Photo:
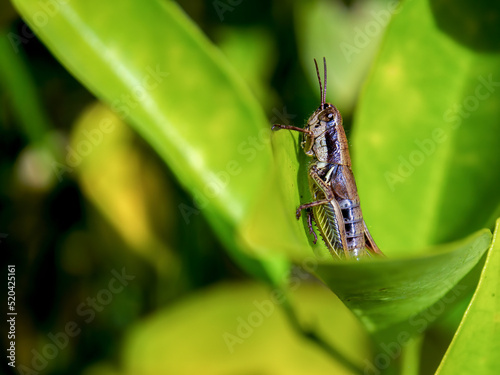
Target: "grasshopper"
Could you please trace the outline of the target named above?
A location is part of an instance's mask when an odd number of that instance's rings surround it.
[[[320,88],[321,104],[310,117],[305,128],[277,124],[273,125],[272,130],[286,129],[303,133],[303,138],[301,145],[306,155],[312,158],[308,170],[309,188],[314,201],[299,206],[296,211],[296,218],[300,219],[302,210],[306,210],[309,231],[314,237],[314,245],[317,241],[317,236],[313,227],[314,222],[331,254],[335,257],[360,260],[362,257],[374,254],[383,255],[373,239],[365,223],[360,206],[360,201],[351,165],[351,160],[341,114],[333,104],[325,102],[327,83],[327,74],[326,59],[323,57],[324,69],[324,82],[323,89],[317,62],[314,60]]]

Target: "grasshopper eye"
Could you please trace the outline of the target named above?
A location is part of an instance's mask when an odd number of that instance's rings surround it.
[[[320,115],[320,120],[323,121],[329,122],[333,120],[334,118],[334,114],[331,112],[327,112],[329,113],[324,113]]]

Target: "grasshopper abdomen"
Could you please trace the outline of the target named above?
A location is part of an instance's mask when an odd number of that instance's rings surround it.
[[[366,251],[365,249],[366,245],[364,233],[364,221],[359,202],[352,200],[347,199],[339,201],[345,228],[347,247],[347,251],[349,255],[357,259],[361,256],[366,255]]]

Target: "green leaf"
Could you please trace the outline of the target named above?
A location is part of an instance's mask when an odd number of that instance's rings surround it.
[[[354,374],[340,362],[333,359],[318,347],[305,340],[293,331],[280,305],[280,294],[253,283],[237,284],[220,284],[195,294],[171,307],[160,311],[134,326],[127,335],[122,356],[124,360],[123,366],[126,374],[140,373],[144,375],[161,373],[184,374],[243,374],[247,373],[282,374]],[[370,354],[369,339],[359,323],[340,301],[319,284],[311,284],[304,280],[296,284],[294,296],[300,320],[322,330],[330,343],[360,368],[364,365],[365,358]]]
[[[430,245],[458,239],[479,229],[493,224],[491,217],[495,215],[500,202],[500,174],[491,172],[500,169],[500,157],[497,144],[500,131],[500,108],[497,104],[500,99],[500,56],[497,49],[482,54],[474,47],[439,26],[435,21],[457,13],[467,19],[467,24],[477,26],[465,27],[463,21],[458,28],[470,36],[476,31],[475,40],[487,39],[481,43],[495,43],[496,34],[481,25],[490,25],[489,15],[498,14],[498,4],[484,1],[477,11],[465,14],[457,3],[414,0],[404,2],[390,23],[376,63],[366,84],[355,118],[353,141],[353,164],[364,214],[371,232],[381,249],[389,255],[418,250]]]
[[[229,165],[228,164],[237,153],[238,146],[267,125],[262,112],[246,87],[221,56],[174,3],[157,1],[144,2],[127,0],[114,5],[95,1],[77,1],[66,3],[57,3],[45,1],[14,1],[20,12],[38,35],[64,65],[93,92],[108,103],[122,117],[132,120],[136,128],[162,155],[184,184],[209,206],[217,209],[225,218],[237,221],[242,219],[253,197],[245,193],[244,184],[251,178],[258,184],[265,176],[258,167],[270,164],[270,149],[265,147],[258,153],[254,153],[251,161],[241,165],[249,156],[250,151]],[[224,186],[226,176],[230,181]]]
[[[500,245],[498,238],[500,227],[500,220],[498,220],[492,243],[476,291],[468,308],[436,374],[442,375],[462,373],[496,374],[500,366],[500,359],[498,355],[500,347]]]
[[[270,148],[270,127],[261,108],[241,79],[220,53],[173,2],[126,0],[115,3],[100,2],[95,0],[63,2],[27,0],[13,2],[25,20],[63,65],[98,97],[109,104],[122,119],[129,121],[140,134],[152,145],[173,171],[184,186],[194,196],[193,205],[187,208],[179,207],[179,217],[189,222],[189,215],[194,211],[203,211],[240,264],[255,273],[262,274],[262,264],[252,261],[248,255],[270,263],[263,265],[275,280],[288,267],[283,255],[270,251],[269,238],[284,245],[277,249],[295,248],[303,252],[290,233],[289,222],[278,215],[265,216],[266,221],[257,220],[261,214],[256,210],[284,212],[280,198],[275,188],[276,178]],[[268,222],[275,217],[275,230],[270,232]]]
[[[22,54],[17,46],[15,50],[11,44],[13,37],[17,35],[10,30],[0,29],[0,84],[5,91],[9,92],[9,97],[16,116],[25,133],[27,139],[33,143],[41,143],[51,128],[50,123],[39,99],[36,91],[36,87]]]
[[[426,314],[426,310],[442,299],[446,305],[456,300],[457,296],[452,300],[442,298],[454,288],[465,275],[478,263],[490,244],[491,234],[488,230],[483,230],[457,243],[447,245],[434,254],[417,258],[397,259],[385,259],[378,261],[350,262],[319,264],[315,272],[328,286],[361,320],[369,331],[383,340],[395,340],[399,332],[406,332],[407,339],[418,333],[422,333],[437,315]]]

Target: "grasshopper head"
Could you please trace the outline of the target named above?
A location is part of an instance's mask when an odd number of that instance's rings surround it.
[[[332,136],[327,134],[328,130],[333,128],[338,131],[342,126],[342,118],[340,113],[335,106],[326,102],[327,74],[326,61],[323,57],[324,67],[324,86],[322,87],[321,78],[316,60],[314,60],[320,89],[321,100],[321,104],[310,117],[305,128],[310,133],[305,133],[301,145],[308,156],[316,156],[321,161],[325,161],[329,159],[329,154],[333,151],[331,145],[329,146],[326,138],[329,137],[328,142]]]
[[[342,116],[335,106],[329,103],[322,103],[310,117],[305,128],[306,129],[312,132],[312,135],[304,134],[304,138],[301,144],[306,154],[310,156],[316,155],[321,161],[322,157],[318,154],[322,152],[319,150],[322,144],[326,144],[324,140],[327,135],[326,133],[329,129],[338,127],[339,125],[342,126]]]

